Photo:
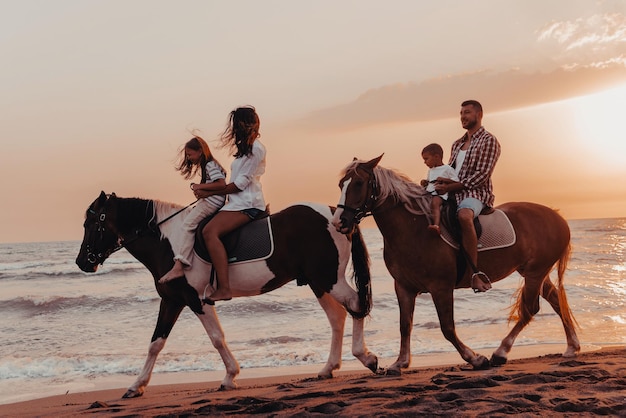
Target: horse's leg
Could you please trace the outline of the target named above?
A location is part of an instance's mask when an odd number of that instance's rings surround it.
[[[345,307],[327,293],[323,293],[322,297],[318,298],[318,302],[324,310],[331,326],[331,346],[329,356],[326,364],[322,370],[318,373],[318,378],[333,378],[333,371],[341,368],[341,357],[343,337],[344,333],[345,321],[347,314]]]
[[[372,371],[377,373],[378,365],[378,360],[377,356],[369,351],[366,346],[364,336],[364,319],[353,318],[352,354],[366,367]],[[359,312],[359,297],[355,290],[349,286],[345,280],[340,280],[338,284],[333,287],[330,294],[335,301],[354,312]],[[343,339],[343,329],[341,332],[341,339]],[[329,322],[334,320],[329,317]],[[327,309],[323,304],[322,306],[325,310]],[[341,321],[345,322],[345,318]],[[336,309],[328,307],[330,309]]]
[[[400,330],[401,338],[400,351],[397,360],[387,369],[386,373],[393,375],[401,375],[401,368],[408,368],[411,361],[411,335],[413,324],[413,317],[417,292],[410,291],[399,285],[398,280],[394,280],[394,286],[399,306],[400,316]]]
[[[551,306],[561,319],[566,336],[567,344],[567,348],[563,355],[565,357],[575,357],[580,350],[580,343],[578,339],[574,324],[571,320],[566,320],[563,313],[566,308],[561,305],[558,295],[558,290],[549,278],[544,282],[541,295],[545,300],[549,302]]]
[[[484,356],[476,353],[460,341],[455,331],[454,314],[454,306],[453,287],[449,288],[432,290],[431,294],[438,316],[441,330],[445,338],[453,344],[463,359],[473,366],[474,369],[484,369],[489,368],[489,360]]]
[[[144,366],[140,374],[134,383],[129,388],[123,396],[123,398],[132,398],[141,396],[144,392],[145,388],[148,384],[158,355],[164,347],[167,338],[184,306],[182,305],[175,305],[168,303],[165,299],[161,299],[160,307],[156,326],[149,346],[148,353]]]
[[[228,347],[226,342],[224,333],[216,313],[215,306],[206,304],[203,307],[203,314],[198,314],[197,316],[203,325],[213,345],[221,357],[226,369],[226,374],[220,386],[220,390],[228,390],[238,388],[234,380],[240,371],[239,364]]]
[[[352,354],[366,367],[376,374],[378,370],[378,358],[374,353],[370,352],[366,345],[364,337],[364,326],[365,318],[353,318]]]
[[[524,283],[511,312],[511,317],[517,317],[517,321],[507,336],[502,341],[499,347],[493,353],[491,359],[491,365],[495,366],[505,364],[509,353],[518,335],[532,319],[534,315],[538,312],[540,307],[539,300],[540,288],[545,287],[545,283],[551,283],[547,274],[541,274],[537,276],[524,273]]]

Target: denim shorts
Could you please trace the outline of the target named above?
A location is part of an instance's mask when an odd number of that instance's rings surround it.
[[[250,209],[245,209],[240,211],[245,214],[250,218],[253,220],[257,219],[257,218],[266,211],[255,208],[248,208]]]
[[[485,207],[485,204],[476,198],[469,197],[462,200],[459,204],[457,208],[457,214],[460,209],[467,208],[472,210],[474,214],[474,218],[477,218]]]

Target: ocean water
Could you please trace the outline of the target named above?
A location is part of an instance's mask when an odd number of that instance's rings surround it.
[[[159,299],[148,271],[125,250],[115,253],[95,274],[82,273],[74,263],[81,242],[64,242],[0,244],[0,404],[87,389],[102,380],[119,377],[123,386],[130,386],[142,368],[158,313]],[[269,294],[219,303],[217,309],[229,346],[243,370],[308,365],[322,367],[328,355],[330,331],[325,315],[308,287],[299,287],[293,282]],[[571,308],[580,325],[579,338],[584,347],[626,344],[626,218],[570,221],[573,250],[565,283]],[[459,337],[475,350],[489,357],[510,328],[507,318],[513,294],[520,284],[521,277],[516,274],[497,283],[491,291],[476,296],[469,288],[455,292],[455,318]],[[382,237],[376,228],[363,229],[372,262],[374,308],[365,325],[367,346],[380,358],[380,366],[386,367],[394,361],[399,349],[398,310],[392,279],[382,261]],[[178,320],[154,368],[154,377],[174,376],[175,372],[224,371],[223,363],[193,312],[186,309]],[[429,294],[417,298],[412,339],[412,356],[456,352],[441,334],[437,317]],[[540,312],[518,338],[514,347],[540,344],[552,347],[549,351],[558,354],[566,349],[565,337],[559,318],[543,299]],[[347,320],[343,354],[344,361],[354,360],[350,351],[352,322]]]

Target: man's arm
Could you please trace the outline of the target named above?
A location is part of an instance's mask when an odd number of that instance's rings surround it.
[[[454,193],[465,189],[464,184],[460,182],[451,180],[452,179],[442,177],[438,177],[435,184],[435,189],[438,194],[443,194],[451,192]]]

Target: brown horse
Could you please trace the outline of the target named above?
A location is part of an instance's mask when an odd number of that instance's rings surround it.
[[[372,214],[384,240],[384,261],[393,278],[400,311],[401,346],[398,358],[387,370],[393,374],[400,374],[402,368],[408,367],[411,360],[410,341],[416,295],[423,293],[430,293],[437,311],[443,336],[453,344],[463,359],[477,369],[504,364],[517,336],[539,310],[539,295],[546,299],[562,320],[567,340],[567,348],[563,356],[573,358],[581,348],[576,334],[576,323],[567,301],[563,281],[570,251],[570,232],[567,222],[552,209],[537,204],[525,202],[506,203],[497,207],[507,215],[515,231],[516,241],[512,246],[479,252],[478,266],[495,282],[517,271],[524,279],[509,319],[517,322],[492,355],[491,362],[484,356],[476,353],[460,341],[455,330],[453,307],[453,289],[470,287],[470,271],[461,271],[457,280],[457,263],[458,251],[429,230],[430,195],[420,186],[401,173],[377,166],[383,155],[368,162],[355,160],[347,166],[339,183],[341,198],[332,222],[339,231],[348,234],[365,215]],[[555,287],[549,277],[549,272],[557,265],[558,282]]]
[[[349,237],[339,234],[331,224],[333,207],[312,203],[303,203],[291,206],[269,217],[272,231],[273,251],[266,258],[230,264],[232,297],[254,296],[272,291],[297,278],[299,285],[308,285],[315,294],[329,321],[331,329],[331,346],[327,362],[318,374],[319,378],[331,378],[333,371],[340,368],[345,321],[348,312],[353,317],[352,354],[371,370],[377,372],[378,358],[367,349],[364,339],[364,319],[371,310],[371,293],[368,251],[358,229]],[[188,306],[197,316],[224,362],[226,373],[221,385],[222,390],[236,388],[235,379],[240,370],[238,363],[228,347],[215,308],[204,296],[212,291],[211,264],[197,257],[183,277],[164,283],[158,281],[173,265],[173,252],[170,244],[182,231],[183,215],[175,216],[184,209],[175,204],[136,198],[122,198],[103,193],[90,204],[85,214],[84,237],[76,262],[80,269],[86,272],[93,272],[115,251],[123,247],[151,272],[161,301],[156,325],[142,372],[123,396],[127,398],[141,396],[149,382],[155,362],[182,310]],[[351,259],[355,289],[347,283],[345,272]]]

